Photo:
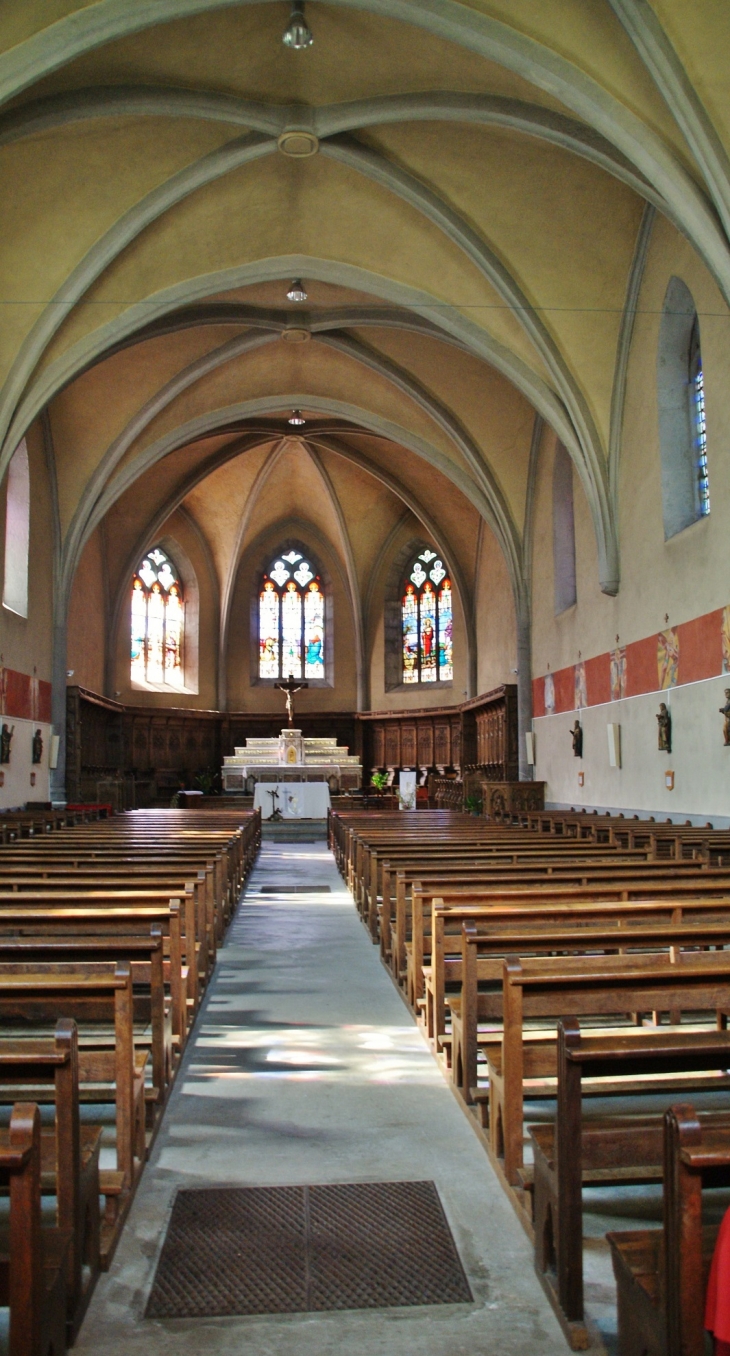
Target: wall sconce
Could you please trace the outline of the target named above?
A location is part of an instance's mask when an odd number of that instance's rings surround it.
[[[674,771],[670,770],[665,772],[664,778],[665,784],[665,788],[670,791],[674,789],[675,779]]]
[[[36,773],[31,771],[30,776],[30,783],[31,787],[35,787],[36,783]]]
[[[578,771],[578,785],[583,788],[584,785],[584,771]]]

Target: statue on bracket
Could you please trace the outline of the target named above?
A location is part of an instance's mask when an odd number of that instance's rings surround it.
[[[573,746],[573,753],[575,757],[581,758],[583,751],[583,733],[580,721],[576,719],[570,732]]]
[[[11,743],[14,732],[14,724],[11,728],[4,722],[0,731],[0,764],[10,764]]]
[[[32,764],[37,765],[41,763],[43,751],[43,741],[41,728],[36,728],[32,742]]]
[[[724,718],[724,724],[723,728],[724,734],[724,742],[725,746],[730,746],[730,688],[725,689],[725,703],[723,707],[718,709]]]
[[[671,754],[672,732],[672,724],[671,715],[665,703],[662,702],[656,717],[658,724],[658,749]]]

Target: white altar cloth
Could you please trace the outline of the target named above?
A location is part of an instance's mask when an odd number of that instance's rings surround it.
[[[330,794],[327,782],[301,782],[257,783],[254,793],[254,808],[261,808],[263,822],[271,817],[273,804],[277,804],[285,819],[325,819],[330,805]],[[270,792],[278,790],[278,802],[272,800]]]

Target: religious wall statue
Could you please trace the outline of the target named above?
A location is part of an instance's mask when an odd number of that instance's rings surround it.
[[[570,731],[573,748],[573,753],[575,757],[581,758],[583,750],[583,733],[580,721],[576,719],[574,725]]]
[[[11,728],[4,722],[0,731],[0,764],[10,764],[11,743],[14,732],[14,724]]]
[[[41,763],[43,751],[43,738],[41,728],[36,728],[32,742],[32,764],[37,765]]]
[[[665,703],[662,702],[656,717],[658,724],[658,749],[671,754],[672,728],[671,715]]]
[[[724,718],[724,723],[723,727],[724,735],[724,742],[725,746],[730,746],[730,688],[725,689],[725,703],[723,707],[718,709]]]

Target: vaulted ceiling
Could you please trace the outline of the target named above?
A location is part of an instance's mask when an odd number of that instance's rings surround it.
[[[0,177],[3,185],[0,472],[32,419],[43,416],[57,486],[60,607],[89,534],[105,519],[120,575],[182,504],[208,540],[224,609],[240,554],[267,508],[265,495],[324,495],[354,591],[364,598],[373,563],[404,508],[448,551],[468,596],[476,524],[481,516],[500,543],[518,612],[527,612],[526,542],[531,460],[543,426],[552,428],[573,457],[593,518],[601,586],[615,593],[620,575],[615,503],[625,372],[638,286],[652,221],[659,212],[690,241],[725,302],[730,301],[730,8],[720,0],[382,0],[311,0],[306,9],[315,43],[302,52],[281,45],[290,5],[210,0],[8,0],[0,12]],[[287,418],[294,406],[305,411],[304,444],[315,481],[293,475]],[[308,301],[291,304],[285,294],[292,278],[303,277]],[[378,487],[382,509],[367,520],[368,486]]]

